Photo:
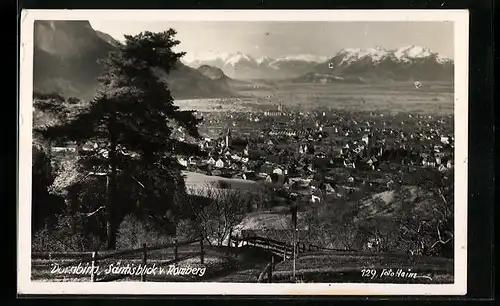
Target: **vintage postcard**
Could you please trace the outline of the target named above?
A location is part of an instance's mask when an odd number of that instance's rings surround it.
[[[468,12],[456,10],[342,11],[328,10],[306,11],[213,10],[195,11],[23,10],[21,15],[19,146],[18,294],[310,295],[466,295],[467,263]]]

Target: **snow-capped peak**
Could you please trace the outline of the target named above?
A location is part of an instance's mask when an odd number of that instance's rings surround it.
[[[204,52],[187,52],[182,59],[182,61],[189,64],[199,62],[206,62],[219,61],[217,60],[223,61],[231,55],[230,53],[221,52],[213,51],[208,51]]]
[[[256,61],[259,65],[269,63],[275,60],[267,56],[262,56],[264,57],[261,57],[257,59],[256,60]]]
[[[211,62],[221,62],[225,65],[233,66],[242,62],[259,64],[259,65],[272,63],[273,62],[294,61],[315,62],[319,63],[328,60],[328,56],[323,56],[311,54],[298,54],[272,58],[268,56],[264,56],[257,59],[253,58],[252,56],[241,52],[230,53],[210,51],[208,52],[189,52],[183,57],[182,61],[188,64],[204,63]]]
[[[339,54],[344,56],[343,57],[341,64],[348,63],[359,60],[365,58],[371,58],[373,62],[378,62],[390,55],[390,51],[385,49],[380,46],[377,46],[373,48],[345,48],[340,51]]]
[[[439,55],[436,58],[437,62],[441,64],[446,63],[453,62],[453,59],[443,56]]]
[[[406,58],[410,59],[419,58],[423,58],[431,56],[433,53],[427,48],[419,46],[417,46],[411,45],[413,46],[408,46],[395,50],[394,53],[395,57],[399,60],[403,60]]]
[[[288,61],[298,61],[322,63],[327,61],[330,57],[311,54],[295,54],[272,58],[268,56],[264,56],[256,59],[250,55],[240,52],[232,53],[209,51],[208,52],[188,53],[183,57],[182,61],[188,65],[209,64],[228,66],[234,66],[239,64],[254,65],[268,65],[272,67]],[[340,64],[348,64],[363,59],[370,59],[374,64],[388,58],[402,62],[407,62],[416,59],[420,59],[432,56],[436,56],[436,60],[440,63],[448,62],[453,60],[448,58],[439,56],[438,54],[431,52],[429,48],[411,45],[395,49],[386,49],[381,46],[376,46],[368,48],[345,48],[339,51],[337,55],[342,57]]]
[[[435,56],[438,62],[441,63],[452,61],[450,58],[441,57],[436,53],[431,52],[429,48],[412,45],[396,49],[386,49],[380,46],[376,46],[371,48],[345,48],[340,50],[337,55],[342,57],[341,64],[349,64],[362,59],[371,59],[372,63],[377,63],[387,58],[401,62],[408,62],[417,59],[421,59]]]
[[[249,55],[241,53],[242,52],[236,52],[238,53],[231,54],[224,59],[225,64],[233,66],[239,63],[244,62],[256,63],[255,59]]]
[[[240,52],[232,53],[212,51],[208,51],[206,52],[188,52],[182,59],[182,61],[188,64],[195,65],[193,64],[208,63],[219,62],[225,65],[231,65],[233,66],[239,62],[244,61],[254,63],[255,61],[250,55],[244,54]]]
[[[311,54],[297,54],[295,55],[290,55],[281,57],[276,59],[276,61],[300,61],[311,62],[315,62],[319,63],[328,60],[328,56],[323,56]]]

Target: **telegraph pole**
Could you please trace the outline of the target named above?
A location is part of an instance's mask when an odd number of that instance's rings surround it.
[[[292,220],[293,240],[293,278],[295,281],[296,271],[296,266],[297,246],[297,204],[295,203],[292,207]]]
[[[295,282],[296,272],[296,265],[297,247],[297,236],[296,234],[297,232],[298,231],[294,230],[294,242],[293,246],[294,250],[293,257],[293,278]]]

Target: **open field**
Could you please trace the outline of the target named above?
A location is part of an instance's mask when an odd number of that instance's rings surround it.
[[[228,188],[238,190],[251,191],[255,191],[259,190],[260,186],[256,182],[248,180],[227,178],[222,177],[218,176],[211,176],[199,173],[194,172],[184,171],[183,173],[185,176],[185,182],[187,189],[193,188],[197,189],[206,187],[210,184],[214,182],[222,182],[227,184]]]
[[[411,82],[403,83],[363,84],[322,84],[284,83],[278,84],[272,88],[252,88],[239,92],[247,98],[229,99],[213,99],[177,100],[176,104],[183,108],[201,111],[251,111],[261,107],[273,107],[281,101],[285,108],[290,108],[307,111],[313,108],[336,109],[359,111],[372,111],[393,113],[404,112],[438,115],[446,115],[453,114],[454,106],[454,85],[449,83],[438,83],[424,84],[417,90]]]

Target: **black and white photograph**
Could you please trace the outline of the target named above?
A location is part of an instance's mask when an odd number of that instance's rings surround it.
[[[468,11],[125,11],[26,10],[21,24],[20,77],[20,150],[18,244],[18,289],[20,293],[151,294],[316,294],[321,295],[364,294],[466,294],[467,182],[467,83]]]

